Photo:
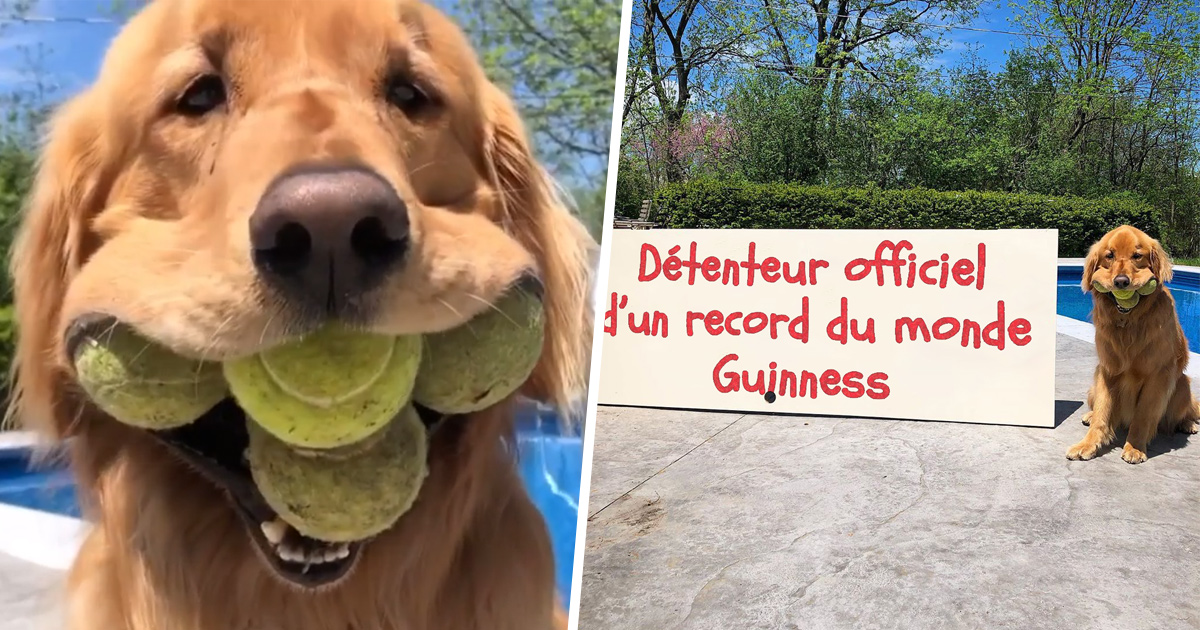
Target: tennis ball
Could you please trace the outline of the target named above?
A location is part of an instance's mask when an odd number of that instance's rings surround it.
[[[1127,298],[1123,298],[1117,297],[1116,300],[1117,304],[1122,308],[1126,310],[1131,310],[1139,304],[1140,300],[1140,296],[1136,294],[1136,293]]]
[[[1099,293],[1111,293],[1114,297],[1117,303],[1122,309],[1131,310],[1139,304],[1141,296],[1149,295],[1157,288],[1157,279],[1151,278],[1141,287],[1135,290],[1115,290],[1109,291],[1098,281],[1093,281],[1093,289]]]
[[[534,368],[541,354],[544,329],[544,316],[541,300],[531,293],[520,291],[505,297],[490,309],[455,329],[427,336],[425,349],[414,387],[413,398],[419,404],[442,413],[453,414],[477,411],[499,402],[523,384]]]
[[[178,355],[137,333],[129,326],[118,324],[103,332],[85,338],[74,351],[73,359],[78,381],[91,399],[99,408],[120,422],[145,429],[160,430],[182,426],[194,421],[227,396],[227,390],[219,364],[189,359]]]
[[[353,331],[340,325],[331,325],[299,341],[269,349],[259,354],[224,363],[224,374],[234,398],[251,419],[277,438],[293,446],[314,449],[333,449],[362,441],[385,427],[408,402],[421,355],[420,338],[415,336],[391,337]]]
[[[325,459],[302,455],[255,424],[249,423],[249,464],[252,478],[270,507],[301,534],[315,539],[333,543],[358,541],[377,535],[393,525],[413,504],[427,473],[426,459],[427,441],[426,430],[415,411],[407,406],[386,428],[381,439],[366,450],[346,459]]]

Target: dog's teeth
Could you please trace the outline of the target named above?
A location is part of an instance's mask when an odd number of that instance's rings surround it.
[[[266,539],[273,545],[279,545],[284,539],[289,527],[286,523],[279,519],[271,521],[265,521],[261,523],[261,529]]]
[[[297,549],[287,545],[279,545],[276,550],[277,554],[285,561],[296,563],[303,563],[305,560],[303,552]]]
[[[347,559],[350,555],[350,551],[348,545],[342,544],[337,549],[337,559]]]
[[[342,553],[346,551],[344,544],[324,550],[323,558],[325,562],[333,562],[343,557]]]

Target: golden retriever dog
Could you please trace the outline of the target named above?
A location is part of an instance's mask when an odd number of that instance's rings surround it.
[[[183,431],[149,432],[116,422],[87,400],[74,378],[70,354],[81,336],[120,321],[181,355],[219,361],[250,355],[336,320],[386,335],[425,333],[460,326],[514,288],[536,288],[546,311],[542,358],[519,394],[566,411],[577,408],[584,389],[591,331],[590,272],[595,245],[534,158],[512,100],[486,78],[466,38],[443,14],[414,0],[155,0],[132,19],[110,47],[96,83],[61,108],[53,120],[12,262],[19,337],[15,374],[15,420],[53,440],[65,441],[91,529],[67,578],[66,627],[70,630],[534,630],[563,624],[546,524],[526,493],[513,460],[514,398],[469,416],[442,417],[422,408],[429,440],[428,477],[415,506],[384,534],[336,550],[289,529],[285,540],[305,561],[286,560],[261,527],[275,518],[250,478],[241,455],[246,447],[245,416],[230,398]]]
[[[1117,429],[1129,430],[1121,458],[1128,463],[1137,464],[1146,461],[1148,445],[1158,432],[1196,434],[1199,415],[1185,371],[1189,354],[1186,340],[1177,317],[1174,300],[1164,284],[1172,279],[1171,261],[1159,242],[1132,226],[1121,226],[1109,232],[1091,247],[1085,263],[1082,284],[1084,291],[1092,293],[1095,340],[1099,361],[1088,396],[1089,411],[1082,420],[1089,428],[1085,437],[1066,452],[1071,460],[1088,460],[1114,441]],[[1157,286],[1129,309],[1119,305],[1110,291],[1143,289],[1150,280],[1157,280]],[[1103,291],[1095,291],[1094,284],[1099,284]]]

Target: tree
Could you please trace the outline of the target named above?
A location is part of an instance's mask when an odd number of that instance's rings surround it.
[[[1032,0],[1017,8],[1020,23],[1035,34],[1035,50],[1056,66],[1065,106],[1069,107],[1070,124],[1066,131],[1066,148],[1087,154],[1091,143],[1100,140],[1106,130],[1096,128],[1108,123],[1106,147],[1109,180],[1113,183],[1144,166],[1148,151],[1158,131],[1140,122],[1158,126],[1158,118],[1180,104],[1177,95],[1197,85],[1195,77],[1200,68],[1200,26],[1191,3],[1181,0]],[[1111,134],[1121,123],[1133,123],[1137,130],[1125,147],[1124,164],[1117,164],[1118,139]]]
[[[556,176],[575,192],[576,201],[595,235],[599,237],[613,112],[614,79],[617,67],[621,3],[617,0],[599,0],[581,3],[568,0],[448,0],[448,8],[476,43],[481,59],[491,79],[511,90],[529,127],[540,157],[547,162]]]
[[[932,28],[922,20],[937,18],[950,25],[966,22],[976,13],[979,0],[813,0],[803,3],[762,0],[763,19],[768,25],[768,46],[759,67],[775,69],[808,86],[803,109],[809,113],[803,131],[812,156],[810,169],[803,174],[804,179],[813,179],[827,164],[832,129],[822,129],[820,122],[827,106],[832,114],[825,119],[836,126],[836,108],[841,106],[844,83],[858,81],[890,84],[911,79],[912,60],[926,58],[939,49],[944,30]],[[803,60],[806,51],[810,61]]]
[[[627,94],[625,115],[641,93],[652,94],[667,138],[678,133],[696,92],[706,88],[697,76],[707,69],[732,59],[744,58],[747,54],[747,48],[758,31],[748,13],[740,9],[737,3],[725,0],[681,0],[677,2],[658,0],[636,0],[634,8],[630,61],[639,63],[633,70],[634,83],[632,92]],[[681,181],[685,176],[685,165],[668,153],[665,165],[665,174],[668,181]]]

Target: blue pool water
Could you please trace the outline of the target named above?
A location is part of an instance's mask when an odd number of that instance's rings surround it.
[[[580,485],[582,473],[582,440],[580,436],[563,434],[554,416],[527,410],[520,416],[518,438],[520,472],[532,499],[544,516],[551,535],[555,555],[557,584],[562,598],[569,598],[573,565]],[[62,469],[31,470],[28,451],[21,449],[0,449],[0,502],[75,517],[80,515],[73,482],[68,472]]]
[[[1200,349],[1200,274],[1188,271],[1175,270],[1173,280],[1168,285],[1176,302],[1177,312],[1190,349],[1194,352]],[[1058,271],[1057,304],[1057,314],[1077,320],[1091,322],[1092,297],[1082,291],[1082,267],[1062,265]]]

